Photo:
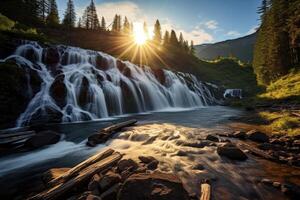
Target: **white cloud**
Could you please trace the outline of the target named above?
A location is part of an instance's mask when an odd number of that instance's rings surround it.
[[[133,2],[125,1],[123,2],[110,2],[100,3],[96,4],[97,11],[98,17],[104,16],[108,26],[113,20],[116,13],[122,16],[122,17],[127,16],[128,20],[134,22],[142,22],[146,21],[149,27],[149,33],[152,37],[153,28],[156,18],[155,16],[146,16],[141,8]],[[202,28],[199,26],[195,26],[191,31],[187,31],[179,27],[174,25],[170,19],[167,18],[163,19],[159,19],[161,24],[163,35],[166,30],[170,31],[173,29],[176,31],[178,38],[181,31],[185,40],[194,41],[194,44],[199,44],[213,41],[213,36],[208,33]],[[212,20],[208,21],[208,25],[212,29],[217,26],[217,22]],[[77,12],[81,17],[85,8],[80,8]]]
[[[239,32],[235,31],[231,31],[227,32],[227,34],[228,36],[237,37],[241,35]]]
[[[214,20],[210,20],[206,22],[205,21],[205,25],[208,29],[212,29],[213,30],[218,28],[218,22]]]

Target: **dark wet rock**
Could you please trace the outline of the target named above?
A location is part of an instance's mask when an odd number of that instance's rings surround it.
[[[247,134],[247,138],[254,141],[259,142],[268,142],[269,140],[269,138],[266,134],[256,130],[252,130],[246,133]]]
[[[88,79],[85,77],[83,77],[82,80],[79,92],[78,103],[82,108],[85,108],[88,103],[91,102],[89,91],[89,84],[90,86]]]
[[[98,54],[96,58],[96,67],[101,70],[108,70],[110,68],[109,63],[107,59],[108,58],[103,57],[102,55]]]
[[[180,150],[177,152],[177,156],[187,156],[188,155],[186,151]]]
[[[102,200],[102,198],[95,195],[89,194],[86,198],[86,200]]]
[[[272,185],[273,184],[272,180],[265,178],[261,180],[262,183],[266,185]]]
[[[154,160],[153,161],[148,164],[147,163],[147,167],[149,170],[153,170],[157,169],[159,162],[160,161]]]
[[[238,160],[242,161],[247,159],[247,155],[237,147],[234,144],[228,143],[221,145],[217,148],[217,152],[220,156],[224,156],[230,159],[234,160]]]
[[[300,147],[300,140],[294,140],[293,142],[293,146],[295,146]]]
[[[121,185],[122,184],[118,183],[114,185],[107,190],[103,193],[100,196],[102,200],[116,200],[117,198],[118,193],[121,186]]]
[[[153,69],[154,74],[157,80],[163,85],[165,85],[166,81],[166,79],[165,75],[164,70],[159,68],[160,69]]]
[[[119,192],[118,197],[119,200],[139,200],[143,199],[160,200],[164,200],[162,199],[169,200],[173,199],[188,200],[189,198],[189,194],[184,188],[179,178],[174,175],[170,174],[165,174],[156,172],[152,174],[135,174],[129,177],[122,186]]]
[[[296,185],[292,184],[282,184],[281,186],[281,190],[284,194],[288,195],[291,199],[298,199],[300,195],[300,187]]]
[[[75,199],[79,200],[86,200],[87,198],[91,193],[90,191],[87,191],[83,193],[77,198]]]
[[[258,148],[262,150],[279,150],[283,148],[279,145],[275,145],[268,143],[261,143],[263,144],[258,144]]]
[[[40,90],[40,86],[42,81],[37,72],[33,70],[28,66],[18,66],[13,59],[12,61],[0,62],[0,124],[0,128],[9,128],[15,126],[15,123],[20,114],[24,112],[29,102],[34,95]]]
[[[157,161],[157,159],[156,159],[152,156],[140,156],[138,157],[141,162],[147,164],[151,163],[153,161]]]
[[[88,185],[88,190],[92,191],[98,189],[99,187],[99,183],[101,179],[101,176],[97,175],[99,174],[95,174],[91,179]]]
[[[272,183],[273,187],[278,188],[282,187],[281,186],[281,183],[279,182],[274,182]]]
[[[38,148],[47,145],[54,144],[58,142],[59,142],[60,138],[60,134],[57,133],[52,131],[42,131],[37,134],[29,139],[25,142],[25,146],[31,148]]]
[[[232,137],[240,139],[245,139],[246,137],[246,133],[243,131],[237,131],[233,133],[232,136]]]
[[[207,135],[206,140],[212,141],[215,142],[219,142],[219,138],[217,136],[213,135]]]
[[[43,59],[44,63],[48,64],[49,65],[54,65],[59,63],[60,61],[60,56],[59,49],[55,47],[50,47],[46,49],[43,52]]]
[[[274,144],[283,145],[285,144],[285,141],[284,140],[276,139],[271,139],[270,142],[270,144]]]
[[[121,177],[120,175],[115,173],[111,171],[107,172],[99,181],[99,186],[101,191],[104,191],[111,187],[117,183],[119,183],[121,181]]]
[[[65,75],[63,74],[61,74],[57,76],[56,75],[55,79],[50,88],[50,94],[54,100],[57,105],[61,108],[65,107],[66,105],[67,89],[64,83]]]
[[[120,172],[127,170],[131,171],[135,171],[138,167],[138,165],[134,160],[130,159],[124,159],[120,161],[119,161],[117,165],[117,171]]]
[[[198,163],[199,164],[197,164],[194,166],[193,167],[194,170],[204,170],[205,168],[203,165]]]
[[[47,123],[61,123],[63,115],[60,111],[53,109],[55,108],[48,107],[44,107],[46,108],[41,108],[36,111],[32,116],[30,122],[26,122],[29,124],[27,125],[36,126],[41,125]]]
[[[139,112],[138,107],[138,103],[136,99],[135,100],[135,95],[132,90],[131,84],[130,83],[123,80],[121,80],[120,83],[120,85],[122,92],[123,97],[127,97],[122,99],[125,106],[124,111],[126,113],[135,113]]]

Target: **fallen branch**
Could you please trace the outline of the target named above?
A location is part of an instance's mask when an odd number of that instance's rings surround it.
[[[113,154],[108,157],[89,166],[88,166],[84,169],[75,177],[71,179],[64,183],[59,184],[38,194],[34,196],[29,198],[28,200],[50,200],[61,199],[60,197],[64,196],[67,192],[73,189],[74,187],[79,186],[84,182],[90,179],[94,174],[99,173],[100,173],[108,168],[109,168],[116,164],[122,157],[121,153],[115,152]]]
[[[272,161],[279,162],[280,162],[279,160],[272,156],[257,148],[244,143],[242,144],[236,144],[240,147],[244,149],[250,150],[249,151],[253,154],[259,156]]]
[[[108,149],[103,152],[101,152],[80,163],[74,167],[69,170],[65,173],[58,177],[52,180],[47,184],[50,186],[57,185],[57,184],[65,182],[78,174],[82,170],[87,167],[110,156],[114,153],[114,150],[110,149]]]
[[[89,136],[88,139],[87,145],[94,147],[95,146],[98,144],[106,142],[114,133],[122,129],[122,128],[130,126],[135,124],[136,122],[137,124],[137,120],[133,119],[134,120],[129,120],[124,122],[118,123],[108,127],[101,130],[96,134]]]

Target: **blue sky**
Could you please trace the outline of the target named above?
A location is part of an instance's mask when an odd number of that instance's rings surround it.
[[[216,42],[243,36],[253,32],[259,23],[259,18],[256,12],[257,8],[260,4],[261,0],[133,0],[129,1],[115,0],[93,0],[97,6],[98,15],[106,18],[108,25],[112,20],[114,15],[117,14],[126,15],[132,22],[141,22],[146,21],[151,30],[155,19],[159,19],[164,30],[169,29],[174,29],[178,32],[182,32],[185,38],[190,40],[194,40],[196,44]],[[74,0],[75,8],[79,18],[82,15],[84,8],[89,4],[90,0]],[[65,9],[67,0],[57,0],[60,16],[62,17]]]

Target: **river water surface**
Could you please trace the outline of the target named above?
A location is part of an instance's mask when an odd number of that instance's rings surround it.
[[[104,148],[110,147],[127,155],[125,156],[135,159],[140,155],[150,155],[155,157],[160,161],[159,170],[170,173],[174,173],[180,177],[189,192],[199,195],[199,185],[202,179],[212,179],[213,199],[289,199],[274,188],[263,185],[258,181],[264,178],[271,178],[275,181],[290,181],[299,182],[300,170],[262,160],[249,155],[249,160],[242,162],[234,162],[218,156],[215,145],[202,145],[207,134],[230,131],[226,124],[230,122],[230,118],[244,114],[241,110],[218,106],[212,106],[188,110],[172,110],[113,118],[99,121],[58,125],[51,127],[64,135],[61,142],[51,146],[25,153],[16,154],[0,158],[0,197],[11,198],[30,188],[34,180],[38,180],[42,173],[48,169],[56,167],[71,167]],[[138,119],[138,126],[127,128],[105,144],[92,148],[85,145],[88,136],[98,130],[115,122],[130,118]]]

